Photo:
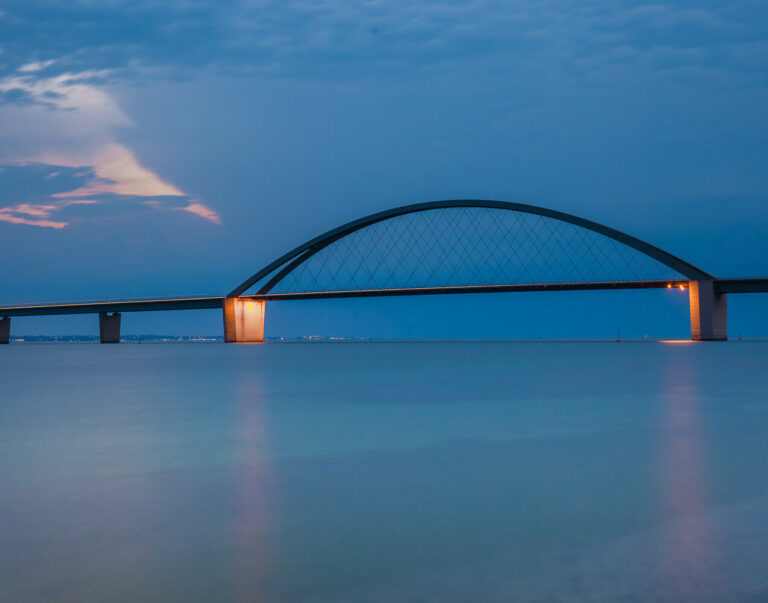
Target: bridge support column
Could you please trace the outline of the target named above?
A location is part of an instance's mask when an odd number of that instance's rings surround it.
[[[0,320],[0,344],[8,344],[10,341],[10,329],[11,317],[2,317]]]
[[[106,312],[99,312],[100,343],[119,343],[120,335],[121,314],[117,312],[110,313]]]
[[[727,340],[727,299],[726,294],[720,294],[715,291],[712,279],[704,281],[689,281],[689,294],[691,325],[691,340]]]
[[[231,298],[225,298],[223,312],[225,341],[229,343],[240,342],[263,342],[265,310],[265,302],[243,299],[235,297]]]

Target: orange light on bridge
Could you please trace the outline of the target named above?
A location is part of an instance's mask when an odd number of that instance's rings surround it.
[[[672,287],[671,283],[668,283],[667,286],[668,290],[669,289]]]
[[[679,287],[679,288],[681,291],[685,289],[684,285],[680,284]]]

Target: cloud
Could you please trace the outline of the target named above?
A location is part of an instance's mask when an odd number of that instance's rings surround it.
[[[84,155],[69,154],[62,156],[54,153],[42,155],[46,163],[61,166],[76,167],[87,163],[98,177],[90,181],[84,186],[74,190],[57,193],[58,197],[78,197],[94,195],[101,193],[110,193],[150,197],[161,196],[186,196],[183,192],[173,185],[164,181],[156,174],[139,164],[131,151],[116,142],[95,148],[92,153]]]
[[[768,4],[753,0],[702,0],[693,8],[677,3],[630,0],[572,2],[568,0],[425,0],[415,3],[410,0],[368,1],[328,0],[322,3],[305,0],[224,0],[217,2],[126,0],[103,1],[11,0],[6,16],[0,20],[0,39],[7,40],[6,75],[23,68],[46,72],[110,70],[109,78],[167,76],[193,78],[202,66],[220,73],[238,73],[329,78],[369,77],[402,70],[429,69],[480,60],[506,63],[562,61],[567,68],[587,56],[595,59],[612,54],[614,47],[623,46],[647,52],[666,47],[682,49],[700,47],[716,49],[724,68],[739,69],[735,48],[743,42],[762,46],[763,67],[768,56],[764,23],[768,17]],[[711,55],[695,60],[713,61]]]
[[[215,224],[222,224],[219,216],[199,199],[195,199],[139,162],[132,151],[115,140],[115,128],[132,125],[103,84],[103,79],[110,72],[95,70],[46,76],[38,75],[54,63],[50,61],[25,64],[13,75],[0,79],[0,94],[16,92],[20,102],[12,106],[0,106],[0,159],[7,165],[0,178],[10,176],[9,167],[26,171],[27,177],[37,177],[60,185],[63,181],[59,175],[68,168],[76,170],[74,174],[69,170],[70,185],[45,196],[38,190],[30,197],[18,196],[12,204],[0,208],[0,221],[53,228],[62,228],[71,223],[66,218],[48,219],[53,215],[64,216],[72,206],[106,204],[108,199],[113,210],[128,211],[130,203],[139,204],[142,210],[163,209],[194,206],[190,212]]]
[[[21,224],[53,228],[58,229],[66,227],[69,223],[65,221],[56,221],[48,219],[52,213],[57,212],[69,206],[76,205],[85,205],[99,203],[95,200],[91,200],[80,199],[76,200],[62,201],[50,203],[33,204],[27,203],[22,203],[14,206],[0,207],[0,221],[16,224]]]
[[[221,220],[219,216],[208,207],[198,202],[193,202],[185,206],[178,208],[180,209],[201,217],[217,224],[221,224]]]
[[[0,221],[8,223],[59,229],[80,221],[114,217],[142,212],[183,210],[216,224],[222,224],[219,216],[207,206],[160,181],[155,181],[150,177],[139,185],[140,194],[128,192],[135,189],[124,182],[111,180],[103,176],[95,166],[73,166],[37,163],[25,165],[0,165]]]
[[[18,105],[31,102],[54,104],[59,90],[33,94],[27,89],[34,78],[56,83],[58,77],[86,74],[95,81],[110,82],[141,79],[175,80],[242,75],[327,81],[350,81],[401,76],[418,77],[440,74],[476,80],[481,73],[491,85],[507,81],[523,88],[531,82],[558,83],[558,87],[616,87],[617,71],[623,80],[658,78],[668,82],[679,75],[706,86],[715,75],[718,85],[768,88],[768,4],[757,0],[703,0],[691,8],[677,3],[630,0],[572,2],[568,0],[421,0],[369,0],[364,2],[291,0],[223,0],[219,2],[128,0],[95,1],[11,0],[5,17],[0,20],[0,37],[7,46],[0,72],[17,84],[25,76],[27,85],[6,86],[0,92],[0,102]]]
[[[46,61],[40,62],[33,62],[25,64],[18,68],[18,72],[22,73],[39,71],[53,64],[56,60],[51,59]]]

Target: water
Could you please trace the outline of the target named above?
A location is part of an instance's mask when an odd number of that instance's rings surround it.
[[[0,600],[5,601],[424,601],[765,601],[768,591],[768,343],[443,343],[275,344],[258,345],[172,344],[101,346],[97,344],[13,344],[0,348]]]

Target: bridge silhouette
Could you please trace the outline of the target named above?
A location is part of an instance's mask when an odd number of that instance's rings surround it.
[[[101,343],[119,342],[121,317],[123,312],[201,309],[220,309],[223,315],[226,342],[262,342],[266,303],[283,300],[470,293],[584,290],[639,289],[680,287],[689,289],[692,340],[727,340],[727,293],[768,292],[768,278],[718,278],[666,251],[623,232],[577,216],[532,205],[490,200],[450,200],[408,205],[369,215],[331,230],[292,249],[251,276],[225,296],[43,304],[0,307],[0,343],[9,343],[11,317],[93,313],[99,316]]]

